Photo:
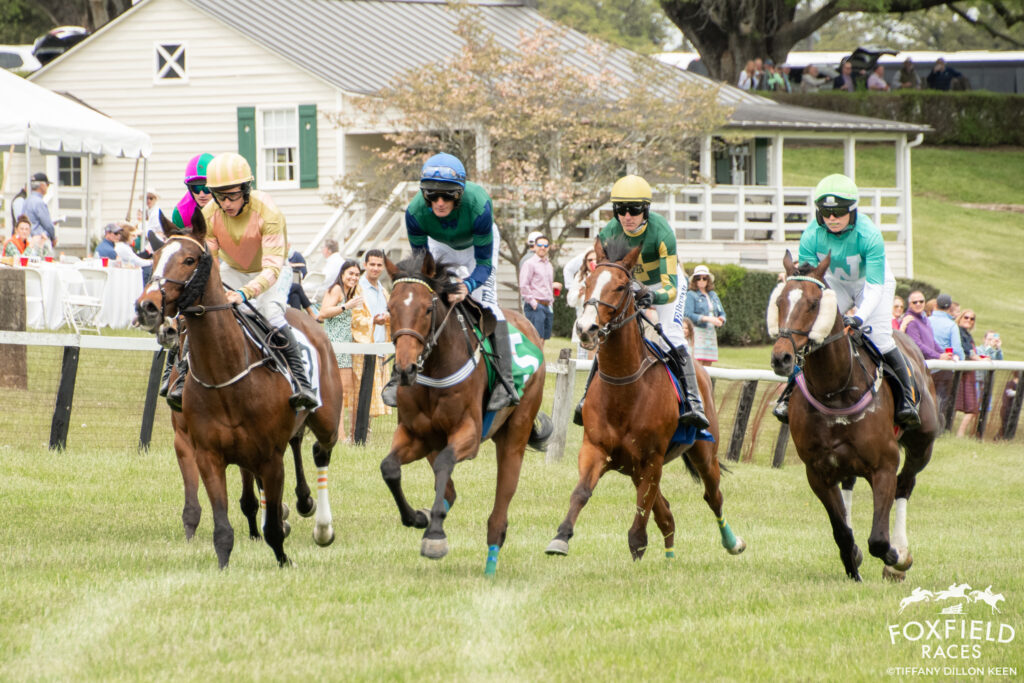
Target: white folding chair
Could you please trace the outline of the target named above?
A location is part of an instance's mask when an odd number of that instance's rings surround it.
[[[85,285],[85,294],[99,299],[103,298],[108,279],[108,269],[98,268],[81,267],[76,270],[82,275]]]
[[[33,327],[46,328],[46,309],[43,294],[43,286],[41,274],[33,268],[26,268],[22,270],[25,274],[26,306],[26,327]]]
[[[58,279],[62,290],[65,321],[74,329],[76,334],[80,334],[84,331],[100,334],[98,321],[102,308],[102,299],[86,294],[71,294],[63,279]]]

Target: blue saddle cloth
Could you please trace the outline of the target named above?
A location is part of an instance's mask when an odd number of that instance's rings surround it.
[[[705,429],[699,431],[691,425],[684,425],[678,424],[676,430],[670,439],[670,443],[677,444],[690,445],[696,440],[715,442],[713,435]],[[676,400],[679,407],[679,415],[682,416],[684,409],[683,397],[684,393],[678,379],[668,366],[665,354],[660,348],[649,340],[645,339],[647,345],[663,363],[662,366],[672,383],[675,393]]]

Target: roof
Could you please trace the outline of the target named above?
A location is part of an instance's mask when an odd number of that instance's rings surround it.
[[[851,132],[909,134],[926,133],[932,131],[932,127],[928,125],[901,122],[836,112],[827,110],[784,104],[763,98],[770,106],[744,103],[736,106],[729,121],[723,128],[730,130],[738,130],[749,129],[787,131],[805,131],[847,133]]]

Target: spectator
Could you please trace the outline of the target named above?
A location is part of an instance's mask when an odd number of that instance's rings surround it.
[[[766,88],[765,75],[762,59],[758,57],[753,60],[754,72],[753,90],[762,90]]]
[[[57,245],[55,223],[60,221],[53,221],[48,207],[44,199],[51,185],[45,173],[40,172],[33,175],[30,184],[31,191],[23,206],[24,214],[28,216],[32,223],[31,235],[44,234],[53,246]]]
[[[886,81],[884,75],[885,67],[879,63],[868,77],[867,82],[867,89],[873,91],[890,91],[890,86]]]
[[[775,91],[787,91],[786,83],[782,76],[781,72],[777,69],[772,60],[768,59],[765,63],[765,89]]]
[[[293,308],[306,311],[312,317],[316,318],[316,311],[301,284],[307,273],[307,268],[305,259],[297,249],[292,249],[288,257],[288,264],[292,269],[292,281],[290,285],[288,297],[288,305]]]
[[[748,60],[743,71],[740,74],[736,86],[745,91],[756,90],[758,87],[758,83],[756,77],[754,66],[754,60]]]
[[[339,252],[339,246],[337,241],[333,239],[326,239],[323,246],[322,253],[325,259],[323,271],[324,277],[324,291],[332,286],[338,279],[342,265],[346,260]],[[318,295],[322,296],[321,292],[317,292]]]
[[[133,227],[127,223],[120,223],[121,230],[117,235],[117,239],[114,243],[114,247],[118,262],[123,266],[131,266],[140,268],[143,285],[148,281],[148,275],[151,271],[151,257],[147,259],[140,256],[133,250],[131,244],[135,236]]]
[[[519,262],[519,269],[521,270],[524,263],[535,255],[535,240],[539,237],[543,236],[541,232],[537,231],[531,231],[527,238],[527,246],[525,251]]]
[[[926,360],[952,360],[952,352],[947,353],[936,341],[929,319],[924,313],[925,299],[922,291],[916,290],[908,295],[909,309],[901,322],[901,326],[904,331],[915,343],[920,349]]]
[[[28,247],[24,251],[23,255],[33,259],[37,259],[52,258],[55,254],[50,242],[44,234],[30,235]]]
[[[695,340],[695,330],[693,322],[688,318],[683,318],[683,325],[684,335],[691,348],[694,348]]]
[[[920,78],[916,72],[912,59],[908,57],[903,64],[893,79],[893,89],[921,89],[921,82]]]
[[[840,68],[840,74],[836,76],[833,82],[833,89],[851,92],[855,91],[856,85],[852,69],[852,64],[848,61],[843,61]]]
[[[1001,347],[1001,338],[999,333],[990,329],[986,334],[983,341],[983,345],[980,349],[980,354],[986,356],[992,360],[1002,360],[1004,359]]]
[[[953,355],[952,360],[963,360],[965,357],[958,326],[950,313],[952,302],[950,295],[943,293],[936,298],[936,309],[929,319],[933,332],[934,338],[939,347],[945,350],[951,350]],[[953,370],[944,370],[936,373],[933,377],[940,409],[940,413],[945,414],[949,402],[953,394]]]
[[[691,276],[685,298],[683,316],[694,324],[694,358],[707,367],[718,360],[717,328],[721,327],[726,321],[726,315],[719,298],[714,289],[714,276],[705,265],[698,265]]]
[[[781,77],[784,87],[784,92],[792,92],[793,88],[791,78],[791,73],[792,69],[788,64],[784,64],[778,67],[778,72]]]
[[[936,308],[937,298],[933,298],[926,301],[925,308],[925,315],[930,319]]]
[[[12,236],[7,238],[3,244],[2,256],[6,257],[20,257],[29,247],[29,243],[31,235],[31,221],[26,215],[19,215],[15,222],[15,227]]]
[[[561,288],[561,283],[553,281],[553,267],[548,257],[550,242],[544,235],[535,238],[534,249],[536,258],[527,260],[520,269],[519,278],[520,293],[524,300],[524,311],[527,318],[533,325],[541,340],[542,350],[545,341],[551,337],[553,318],[553,300]]]
[[[941,91],[950,91],[953,81],[962,77],[962,75],[959,71],[947,66],[943,58],[936,59],[936,61],[931,72],[926,78],[928,88]]]
[[[1021,371],[1013,371],[1010,377],[1004,387],[1000,411],[1001,424],[998,434],[998,438],[1003,439],[1007,438],[1007,434],[1010,424],[1010,416],[1012,408],[1019,386]]]
[[[24,206],[27,196],[27,185],[20,188],[18,193],[12,198],[10,207],[11,209],[11,226],[16,228],[17,219],[24,214]]]
[[[816,65],[811,64],[805,69],[801,77],[800,86],[800,92],[804,93],[817,92],[829,81],[828,77],[821,75]]]
[[[968,430],[973,431],[979,412],[977,386],[975,371],[971,370],[961,372],[956,401],[956,410],[965,414],[957,432],[958,439],[966,436]],[[962,345],[966,355],[966,359],[973,360],[980,360],[971,332],[975,325],[976,313],[971,309],[964,309],[956,318]]]
[[[335,281],[329,284],[321,304],[317,319],[324,323],[325,332],[332,343],[349,343],[353,341],[352,326],[353,310],[362,304],[362,297],[357,293],[360,274],[358,261],[348,260],[342,263]],[[352,417],[350,421],[354,428],[354,413],[356,402],[352,355],[348,353],[336,353],[342,384],[343,402],[339,419],[339,435],[352,433],[345,428],[346,409]],[[346,437],[343,443],[351,443],[351,437]]]
[[[122,229],[117,223],[109,223],[105,226],[103,239],[99,243],[94,253],[96,258],[107,258],[113,261],[117,259],[115,244],[118,240]]]
[[[388,310],[389,292],[380,280],[385,267],[385,255],[381,249],[369,249],[364,254],[364,272],[359,281],[359,287],[370,315],[372,327],[372,336],[366,337],[366,341],[384,343],[390,340],[390,316]],[[386,406],[380,398],[380,394],[390,375],[385,364],[386,354],[380,353],[376,359],[370,417],[390,414],[390,407]],[[361,317],[354,319],[353,334],[356,341],[363,341],[364,337],[361,331]],[[358,377],[362,377],[363,363],[363,356],[358,356],[353,359],[354,374]],[[361,315],[359,308],[353,315]]]
[[[141,209],[137,213],[137,218],[142,224],[140,231],[144,238],[143,243],[149,244],[149,235],[152,234],[162,238],[163,232],[161,221],[162,212],[158,205],[160,195],[151,187],[146,189],[146,208],[144,213]]]
[[[905,313],[905,303],[901,296],[896,295],[894,298],[893,309],[892,326],[894,330],[900,329],[902,320]]]
[[[580,266],[570,273],[570,265],[566,266],[563,272],[567,290],[566,303],[575,309],[577,320],[582,314],[583,304],[585,300],[585,284],[587,276],[593,271],[597,263],[596,253],[592,247],[579,260]],[[593,358],[595,351],[588,351],[579,346],[579,339],[575,324],[572,329],[572,342],[577,344],[577,359]],[[577,260],[573,259],[570,264]]]

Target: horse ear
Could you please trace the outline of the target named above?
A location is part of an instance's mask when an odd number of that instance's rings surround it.
[[[641,248],[638,246],[630,250],[621,261],[622,265],[626,267],[628,271],[632,272],[640,253]]]
[[[783,260],[783,264],[786,276],[789,277],[795,272],[796,268],[792,258],[791,252],[787,249],[784,256]]]
[[[186,232],[179,228],[171,221],[166,218],[162,211],[159,214],[159,218],[162,230],[165,236],[183,234]],[[154,234],[150,232],[150,243],[154,238]],[[154,245],[154,251],[158,248]]]
[[[813,272],[815,277],[820,280],[824,281],[824,275],[827,271],[831,260],[831,249],[824,259],[819,264]]]
[[[207,224],[202,210],[197,210],[193,213],[192,220],[192,236],[201,242],[204,242],[207,234]]]
[[[594,248],[596,257],[598,263],[606,261],[606,255],[602,244],[600,238],[595,238]]]
[[[425,250],[421,271],[421,273],[429,278],[434,278],[436,274],[436,263],[432,255],[429,250]]]
[[[385,256],[385,267],[386,271],[391,279],[394,280],[398,271],[397,267],[390,259]]]

